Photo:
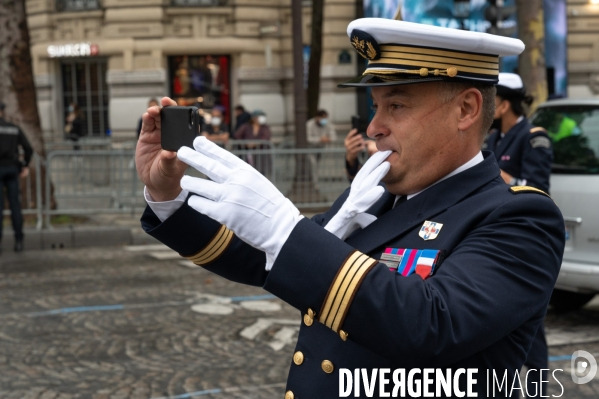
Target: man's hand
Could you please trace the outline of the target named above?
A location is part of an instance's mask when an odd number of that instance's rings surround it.
[[[359,153],[365,148],[365,141],[361,134],[358,134],[357,129],[351,129],[344,140],[344,144],[346,149],[346,160],[350,165],[354,164],[357,158]]]
[[[176,198],[182,190],[180,186],[180,181],[188,165],[177,159],[176,152],[163,150],[161,146],[161,132],[160,107],[154,106],[149,108],[146,113],[142,116],[142,127],[135,154],[137,172],[140,178],[147,188],[148,192],[155,201],[159,202],[172,200]],[[166,97],[161,100],[162,106],[174,106],[178,104],[171,99]]]
[[[181,186],[194,194],[188,201],[189,206],[201,213],[225,225],[246,243],[266,253],[266,270],[270,270],[284,244],[301,217],[298,210],[275,186],[256,170],[239,158],[203,137],[197,137],[194,142],[195,151],[184,146],[176,153],[180,159],[209,177],[212,181],[186,176],[181,180]]]
[[[19,175],[20,178],[25,178],[29,175],[29,171],[30,172],[28,167],[23,167]]]
[[[346,200],[339,210],[326,225],[325,229],[340,238],[345,239],[355,228],[360,227],[355,223],[353,223],[356,216],[366,211],[380,199],[385,190],[379,183],[383,177],[387,174],[390,168],[390,163],[385,161],[391,153],[391,151],[376,152],[372,157],[371,156],[360,170],[352,182],[350,192]]]

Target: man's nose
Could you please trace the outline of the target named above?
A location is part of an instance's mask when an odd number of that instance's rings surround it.
[[[375,114],[367,129],[367,136],[371,138],[376,140],[390,134],[390,131],[386,124],[383,121],[381,117]]]

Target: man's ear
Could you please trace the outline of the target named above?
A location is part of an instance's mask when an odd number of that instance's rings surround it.
[[[481,92],[474,88],[470,88],[463,91],[458,97],[460,109],[458,124],[458,129],[461,131],[467,131],[482,120],[483,104],[483,100]]]

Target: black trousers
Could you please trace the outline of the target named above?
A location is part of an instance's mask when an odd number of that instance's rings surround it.
[[[12,224],[15,236],[15,240],[20,241],[23,239],[23,220],[19,198],[19,168],[16,166],[0,166],[0,214],[1,216],[4,206],[4,190],[5,186],[8,197],[8,200],[11,211],[11,216]],[[2,236],[2,218],[0,221],[0,240]]]

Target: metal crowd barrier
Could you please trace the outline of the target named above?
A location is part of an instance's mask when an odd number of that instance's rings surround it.
[[[25,204],[23,213],[36,215],[38,229],[51,226],[51,215],[84,215],[104,213],[140,213],[146,205],[143,196],[143,185],[139,179],[135,166],[134,149],[128,145],[121,149],[99,150],[58,150],[49,152],[44,161],[35,155],[30,168],[35,169],[35,181],[30,177],[26,180],[21,202]],[[345,148],[310,148],[306,149],[276,148],[267,142],[229,142],[232,153],[249,163],[271,180],[276,187],[300,208],[329,206],[349,185],[345,169]],[[52,191],[57,205],[53,210],[48,195],[41,195]],[[187,173],[198,176],[198,172],[190,168]],[[8,209],[3,214],[10,214]]]

